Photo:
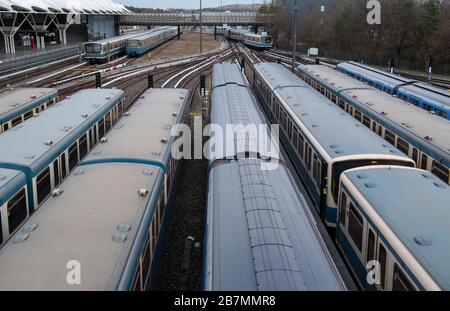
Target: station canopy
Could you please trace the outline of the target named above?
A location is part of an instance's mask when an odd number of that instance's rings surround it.
[[[122,5],[115,3],[111,0],[35,0],[0,0],[0,12],[23,13],[74,14],[84,14],[107,15],[120,15],[132,13]]]

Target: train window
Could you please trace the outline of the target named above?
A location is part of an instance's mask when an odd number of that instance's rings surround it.
[[[26,193],[25,189],[20,190],[8,203],[7,209],[8,213],[9,234],[12,234],[27,217],[27,206]]]
[[[368,262],[375,259],[375,235],[373,231],[369,228],[368,240],[367,245],[367,255],[366,262]]]
[[[59,183],[60,181],[59,176],[60,178],[59,169],[59,165],[58,160],[56,160],[53,162],[54,178],[54,182],[55,188]]]
[[[32,110],[24,114],[24,120],[26,120],[30,119],[33,115],[33,111]]]
[[[339,106],[343,109],[345,109],[345,102],[344,101],[340,99],[339,102]]]
[[[413,291],[417,290],[415,288],[404,274],[402,270],[400,268],[396,263],[394,266],[393,280],[392,291]]]
[[[108,132],[110,130],[111,126],[111,112],[108,112],[105,117],[105,131]]]
[[[372,131],[376,133],[377,131],[377,122],[373,121],[372,126]]]
[[[378,262],[380,266],[380,282],[379,286],[383,289],[384,289],[385,285],[386,263],[387,265],[387,255],[385,247],[380,243],[379,246],[378,258]]]
[[[348,230],[348,232],[350,236],[357,248],[361,253],[362,250],[363,227],[363,219],[359,212],[356,209],[352,202],[350,202],[349,209]]]
[[[298,142],[299,134],[297,129],[294,125],[293,136],[293,140],[292,138],[293,144],[293,146],[296,151],[298,148]]]
[[[407,155],[409,155],[409,144],[405,141],[399,137],[398,136],[397,143],[397,148],[401,151]]]
[[[427,165],[428,159],[427,155],[423,153],[422,156],[421,169],[426,170],[427,170]]]
[[[434,174],[447,183],[449,182],[449,169],[445,166],[441,164],[436,161],[433,161],[432,166],[432,173]]]
[[[156,247],[157,235],[158,234],[157,230],[156,217],[153,217],[151,232],[152,232],[152,242],[153,248],[152,253],[154,253]]]
[[[339,220],[343,227],[345,227],[346,223],[346,217],[347,199],[347,195],[343,192],[342,191],[341,196],[340,209]]]
[[[395,135],[391,132],[389,130],[385,129],[385,139],[390,143],[395,146]]]
[[[9,129],[9,123],[8,125],[7,123],[3,125],[3,130],[6,131]]]
[[[77,142],[75,142],[69,149],[69,153],[68,157],[69,159],[69,172],[73,170],[78,163],[78,151]]]
[[[140,267],[138,266],[136,273],[135,280],[134,278],[133,285],[133,291],[141,291],[141,282]]]
[[[302,135],[300,133],[299,135],[298,146],[297,150],[300,157],[301,158],[303,159],[304,157],[304,139]]]
[[[354,117],[354,118],[360,122],[361,122],[362,115],[360,111],[356,109],[355,108]]]
[[[331,97],[332,100],[335,104],[337,102],[337,98],[336,95],[333,94]]]
[[[64,152],[61,156],[61,177],[63,180],[66,176],[66,156]]]
[[[142,275],[144,287],[145,290],[145,285],[149,275],[151,259],[150,252],[149,240],[148,238],[144,248],[144,251],[142,259]]]
[[[79,140],[79,145],[80,159],[83,159],[87,153],[88,151],[87,138],[87,134],[84,134]]]
[[[317,158],[316,154],[313,154],[313,176],[316,181],[317,184]],[[320,188],[320,183],[318,185]]]
[[[0,211],[0,246],[3,242],[3,231],[2,220],[2,216]]]
[[[104,123],[104,118],[102,118],[99,122],[98,127],[99,137],[98,135],[99,139],[103,138],[105,134]]]
[[[363,119],[362,123],[367,127],[370,129],[371,123],[371,122],[370,118],[364,115],[363,118]]]
[[[417,149],[413,147],[412,156],[412,158],[416,164],[417,167],[419,167],[418,155],[418,151]]]
[[[306,141],[305,151],[306,155],[305,153],[305,160],[306,168],[309,172],[310,168],[310,150],[309,145]]]
[[[12,126],[15,126],[21,123],[22,121],[22,116],[20,116],[16,118],[12,121]]]
[[[51,185],[50,170],[48,166],[46,169],[37,176],[36,184],[37,194],[37,200],[39,206],[50,193],[51,191]]]
[[[383,133],[383,128],[380,124],[378,127],[378,135],[382,137],[384,136],[382,135]]]

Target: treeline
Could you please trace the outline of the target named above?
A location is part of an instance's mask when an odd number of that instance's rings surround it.
[[[429,56],[433,54],[435,72],[450,74],[450,0],[380,0],[381,6],[381,25],[370,25],[367,21],[367,0],[339,0],[330,12],[320,13],[317,9],[309,12],[301,12],[298,22],[298,48],[304,52],[310,47],[319,47],[321,55],[341,59],[354,59],[377,65],[387,65],[391,57],[395,59],[397,66],[415,70],[424,70]],[[291,38],[293,34],[292,20],[293,10],[287,8],[265,6],[259,12],[273,13],[272,24],[268,30],[273,34],[276,46],[283,49],[288,49],[292,47]]]

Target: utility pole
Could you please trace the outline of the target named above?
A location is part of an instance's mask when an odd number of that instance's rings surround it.
[[[294,30],[293,43],[292,62],[292,71],[295,71],[296,56],[297,38],[297,17],[298,13],[297,0],[295,0],[294,5],[294,9],[293,26]]]
[[[202,0],[200,0],[200,13],[199,17],[200,21],[200,53],[202,56]]]

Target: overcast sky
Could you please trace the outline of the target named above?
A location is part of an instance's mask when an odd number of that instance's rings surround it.
[[[115,0],[115,2],[120,3],[126,5],[132,5],[136,7],[163,8],[161,9],[171,8],[194,9],[199,8],[199,0]],[[264,0],[223,0],[223,5],[240,3],[245,4],[260,3],[264,3]],[[202,0],[202,7],[220,7],[221,3],[221,0]],[[270,2],[269,0],[265,2]]]

